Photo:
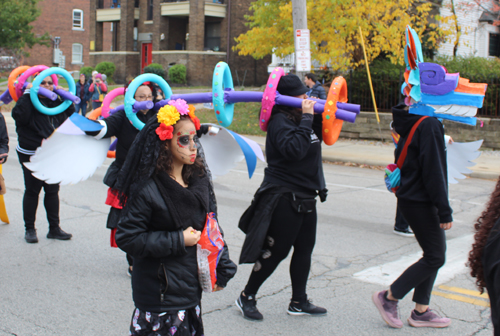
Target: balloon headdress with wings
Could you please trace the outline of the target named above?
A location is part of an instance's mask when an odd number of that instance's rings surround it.
[[[406,29],[406,43],[404,52],[406,65],[405,78],[405,82],[402,86],[402,93],[406,96],[405,103],[410,106],[409,112],[414,114],[431,116],[463,123],[475,126],[477,109],[482,107],[487,85],[480,83],[470,83],[468,79],[461,78],[459,73],[448,73],[445,67],[435,63],[424,62],[421,43],[417,34],[409,25]]]

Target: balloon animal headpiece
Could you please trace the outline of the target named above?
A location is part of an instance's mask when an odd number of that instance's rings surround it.
[[[414,114],[432,116],[472,125],[476,125],[476,117],[477,109],[482,107],[487,85],[480,83],[470,83],[468,79],[461,78],[458,73],[448,73],[445,67],[435,63],[424,62],[421,43],[417,34],[409,25],[406,29],[406,43],[404,52],[406,65],[405,78],[405,82],[402,86],[401,90],[406,97],[405,101],[409,108],[409,112]]]

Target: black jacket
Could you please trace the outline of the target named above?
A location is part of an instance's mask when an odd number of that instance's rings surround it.
[[[486,282],[488,294],[490,300],[491,312],[491,317],[494,329],[494,336],[500,336],[500,220],[499,218],[490,232],[488,239],[483,251],[482,264],[483,262],[484,277]]]
[[[85,132],[89,135],[94,135],[97,139],[108,138],[115,136],[118,140],[116,148],[116,159],[109,168],[104,179],[104,183],[108,186],[112,188],[116,180],[117,175],[125,160],[128,152],[139,131],[131,123],[123,110],[117,112],[105,119],[98,121],[105,127],[99,132]],[[156,111],[150,110],[145,114],[138,112],[137,116],[139,120],[145,123],[151,118],[156,116]]]
[[[5,119],[2,113],[0,113],[0,159],[6,158],[4,159],[7,160],[7,158],[9,150],[9,138],[7,129]]]
[[[191,226],[197,230],[202,230],[205,224],[205,216],[208,211],[215,208],[215,204],[201,202],[203,211],[196,211],[197,207],[193,204],[185,204],[183,208],[184,214],[190,217],[179,228],[173,219],[172,210],[168,208],[161,194],[155,179],[151,178],[146,183],[144,187],[127,203],[117,229],[116,236],[117,245],[134,258],[134,266],[132,279],[133,297],[136,307],[145,311],[158,313],[170,310],[189,309],[200,303],[202,292],[198,282],[197,251],[197,246],[188,247],[184,246],[183,230]],[[228,280],[233,277],[236,271],[236,266],[229,258],[227,246],[225,246],[218,263],[217,272],[217,284],[222,287],[226,286]],[[209,178],[205,177],[191,180],[188,188],[184,190],[169,190],[174,196],[178,192],[209,193]]]
[[[416,202],[437,206],[440,223],[452,222],[452,210],[449,204],[448,197],[447,162],[443,125],[436,118],[430,117],[422,121],[418,127],[408,148],[407,155],[401,170],[401,183],[396,195],[400,204],[410,206]],[[393,126],[401,138],[395,151],[395,158],[398,159],[413,125],[421,116],[408,113],[403,104],[392,108],[393,118]]]
[[[23,149],[33,151],[41,145],[43,139],[47,138],[70,116],[74,113],[75,109],[73,103],[63,112],[52,116],[41,113],[34,107],[30,99],[29,90],[26,90],[24,94],[20,97],[12,111],[12,116],[16,124],[16,131],[18,135],[18,145]],[[45,98],[40,98],[40,102],[45,106],[50,108],[58,106],[63,102],[59,97],[55,102]]]
[[[308,94],[309,97],[314,97],[325,100],[327,99],[327,95],[323,86],[318,82],[316,82],[316,83],[311,89]]]
[[[322,122],[321,115],[315,116],[313,125],[313,115],[307,114],[302,115],[299,123],[293,120],[286,111],[292,108],[275,105],[273,108],[273,114],[268,126],[266,141],[266,158],[268,166],[265,170],[265,174],[264,181],[291,189],[292,191],[307,192],[322,190],[326,187],[323,172],[321,145],[322,136],[321,129]]]

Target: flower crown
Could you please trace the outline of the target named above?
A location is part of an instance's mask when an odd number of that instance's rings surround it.
[[[182,115],[188,115],[195,126],[196,130],[200,130],[200,120],[194,115],[195,107],[192,105],[188,105],[185,100],[178,99],[176,100],[170,100],[168,104],[159,109],[157,116],[157,119],[160,124],[160,126],[156,128],[156,132],[162,141],[172,139],[174,130],[173,125],[175,125]]]

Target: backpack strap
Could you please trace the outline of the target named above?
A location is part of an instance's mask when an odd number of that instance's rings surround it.
[[[404,163],[407,154],[407,150],[409,145],[411,142],[414,134],[416,130],[419,125],[424,119],[428,118],[428,116],[423,116],[414,124],[412,128],[406,141],[402,151],[397,161],[397,166],[401,171],[402,166]]]

